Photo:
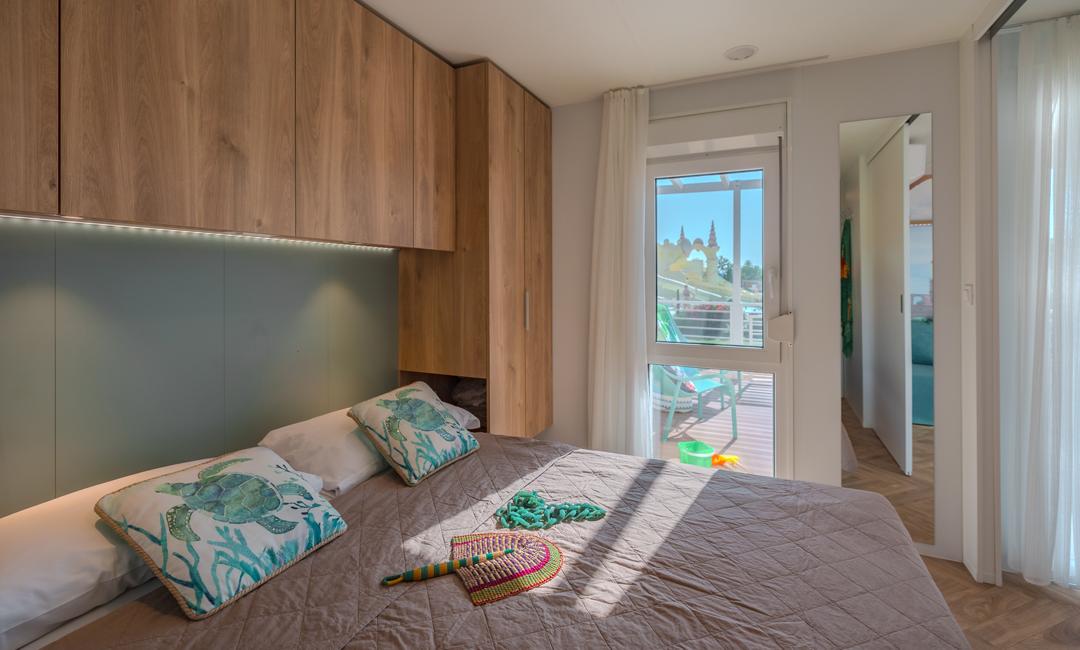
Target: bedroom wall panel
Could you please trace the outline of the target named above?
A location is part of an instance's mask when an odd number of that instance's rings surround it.
[[[324,269],[318,258],[297,247],[270,248],[245,241],[230,249],[225,268],[225,432],[231,448],[240,448],[255,444],[277,422],[297,422],[312,404],[319,404],[321,412],[328,412],[326,363],[329,351],[327,347],[325,306],[320,304],[318,289]]]
[[[224,420],[222,243],[204,237],[165,237],[133,230],[99,231],[93,228],[57,227],[56,240],[56,487],[58,495],[139,470],[224,453]]]
[[[161,465],[213,455],[255,444],[271,428],[340,408],[393,387],[397,382],[396,256],[390,252],[84,225],[0,219],[0,516],[82,487]]]
[[[0,232],[0,297],[0,366],[0,516],[52,497],[54,488],[54,394],[52,390],[54,374],[54,224],[24,222]]]
[[[389,254],[266,244],[244,240],[231,245],[225,258],[225,427],[227,448],[254,446],[271,428],[351,405],[378,392],[392,388],[396,379],[396,330],[393,326],[397,276]]]

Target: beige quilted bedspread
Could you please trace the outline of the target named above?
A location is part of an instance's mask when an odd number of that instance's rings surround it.
[[[756,648],[965,648],[966,641],[892,507],[878,494],[722,472],[578,449],[564,445],[479,434],[480,450],[411,488],[386,471],[334,501],[350,526],[346,534],[204,622],[189,622],[162,588],[61,639],[54,648],[591,648],[719,647]],[[560,524],[543,533],[561,546],[567,560],[560,575],[538,589],[483,607],[472,606],[458,578],[451,576],[388,588],[378,585],[382,576],[448,557],[451,536],[496,528],[492,513],[521,489],[537,490],[549,502],[590,500],[609,510],[606,518],[595,522]]]

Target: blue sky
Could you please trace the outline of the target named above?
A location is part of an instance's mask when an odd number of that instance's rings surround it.
[[[657,194],[657,238],[658,244],[668,238],[673,243],[679,239],[680,227],[684,227],[688,239],[700,238],[707,243],[710,223],[715,220],[717,240],[720,254],[730,259],[733,255],[733,192],[728,191]],[[762,266],[762,189],[741,191],[742,208],[741,261],[750,260],[754,265]],[[730,179],[760,178],[761,171],[728,174]],[[683,182],[717,181],[718,175],[683,177]],[[657,183],[668,183],[662,180]]]

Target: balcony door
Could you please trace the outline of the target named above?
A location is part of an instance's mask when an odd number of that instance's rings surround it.
[[[785,403],[789,385],[780,342],[769,335],[769,322],[780,313],[780,196],[779,149],[773,148],[648,163],[649,240],[647,244],[647,268],[656,270],[645,305],[646,312],[654,446],[659,456],[691,465],[722,468],[770,476],[791,476],[790,448],[788,431],[778,437],[778,405]]]

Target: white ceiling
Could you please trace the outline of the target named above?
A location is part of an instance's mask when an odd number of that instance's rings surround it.
[[[896,131],[902,122],[911,116],[906,115],[889,118],[873,119],[841,123],[839,129],[840,151],[840,170],[847,171],[854,167],[861,155],[872,156],[885,142],[886,138]]]
[[[372,8],[455,64],[488,57],[552,106],[588,100],[611,88],[632,85],[654,85],[825,56],[834,60],[894,51],[956,40],[985,6],[988,0],[362,0]],[[758,55],[740,63],[723,58],[723,51],[740,44],[758,45]]]
[[[840,167],[842,174],[851,174],[861,155],[872,157],[910,116],[898,116],[891,118],[884,118],[841,123],[839,129],[840,153]],[[932,173],[932,114],[921,114],[911,125],[908,132],[910,144],[926,147],[920,151],[925,160],[906,162],[907,182],[913,181],[925,173]],[[932,185],[924,182],[909,194],[909,210],[912,220],[930,220],[932,216]],[[909,156],[919,151],[908,150]]]

